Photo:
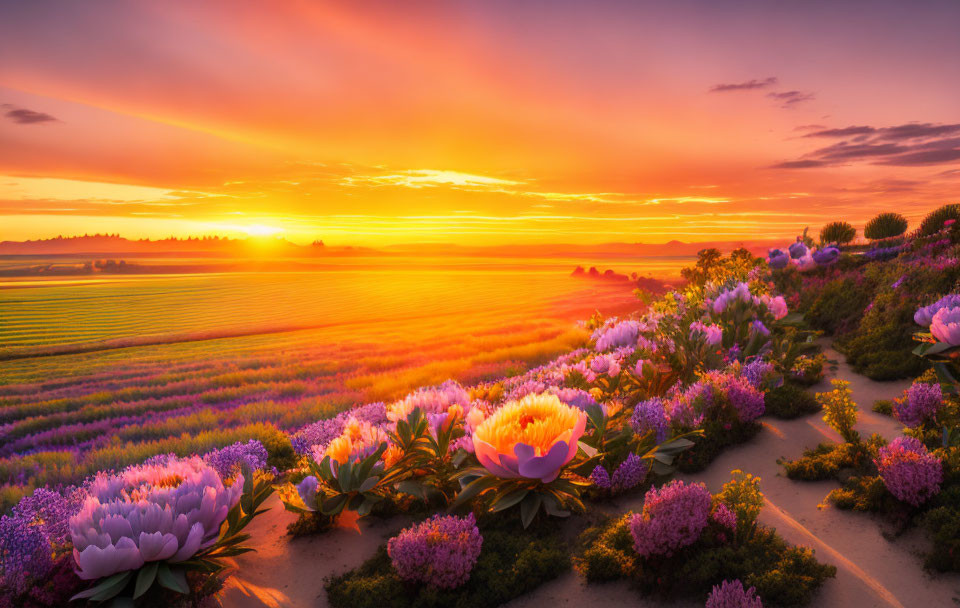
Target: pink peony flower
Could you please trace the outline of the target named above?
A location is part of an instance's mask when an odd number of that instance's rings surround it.
[[[955,307],[942,308],[934,315],[930,325],[930,330],[934,337],[940,342],[954,346],[960,346],[960,306]]]
[[[79,577],[86,580],[102,578],[118,572],[137,569],[151,561],[181,562],[189,559],[199,551],[215,543],[228,512],[239,500],[243,485],[243,475],[238,475],[231,488],[225,488],[217,472],[198,457],[187,459],[172,459],[162,464],[133,466],[116,475],[99,473],[90,485],[89,493],[79,513],[70,519],[70,530]]]

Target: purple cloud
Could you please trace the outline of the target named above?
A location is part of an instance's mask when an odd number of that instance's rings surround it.
[[[18,108],[8,104],[2,104],[1,107],[7,110],[3,115],[17,124],[36,124],[48,122],[56,122],[59,120],[52,115],[23,108]]]
[[[934,165],[960,161],[960,124],[915,123],[887,127],[853,126],[820,130],[806,134],[804,138],[830,138],[843,140],[810,152],[797,160],[778,163],[772,167],[789,169],[830,166],[861,161],[880,165],[901,166]]]
[[[725,92],[753,90],[767,88],[775,85],[779,82],[775,76],[762,79],[753,79],[748,81],[737,83],[723,83],[712,86],[708,92]]]

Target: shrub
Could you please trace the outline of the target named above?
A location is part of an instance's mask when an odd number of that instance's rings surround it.
[[[785,382],[781,385],[767,392],[766,397],[766,411],[778,418],[789,419],[812,413],[820,410],[820,405],[812,394],[790,382]]]
[[[788,477],[795,480],[814,481],[830,479],[837,479],[841,470],[850,469],[857,471],[867,471],[870,464],[870,455],[886,442],[880,435],[872,435],[865,444],[852,444],[848,443],[832,444],[823,443],[814,449],[805,451],[800,459],[792,461],[782,460],[778,461],[785,469]]]
[[[851,224],[843,221],[836,221],[828,224],[823,227],[820,232],[820,241],[823,246],[832,243],[842,245],[850,242],[855,239],[857,231]]]
[[[739,580],[729,581],[724,580],[720,586],[714,586],[705,604],[705,608],[763,608],[762,603],[760,598],[756,596],[756,589],[752,587],[745,590],[742,584]]]
[[[816,398],[824,411],[824,421],[832,428],[839,433],[844,440],[850,443],[859,443],[859,435],[853,428],[857,420],[857,406],[851,397],[852,393],[849,387],[850,383],[843,380],[835,379],[830,382],[835,389],[829,392],[817,393]]]
[[[658,488],[653,487],[646,493],[642,513],[633,515],[630,521],[630,531],[634,541],[634,549],[641,556],[647,557],[657,555],[671,556],[678,550],[696,542],[707,525],[711,507],[711,495],[704,484],[694,483],[688,485],[679,480],[675,480]]]
[[[733,511],[736,517],[738,533],[741,539],[750,533],[756,525],[757,518],[763,506],[764,500],[763,495],[759,488],[761,479],[741,470],[735,470],[731,472],[732,480],[726,483],[718,495],[718,499]]]
[[[402,580],[392,566],[386,546],[381,546],[373,557],[357,568],[346,573],[326,580],[325,588],[330,605],[335,608],[441,608],[449,606],[460,608],[492,608],[530,591],[555,578],[570,567],[568,548],[556,532],[551,530],[521,529],[518,524],[491,529],[492,525],[484,528],[482,549],[468,581],[463,586],[452,590],[426,586],[413,588]]]
[[[944,491],[934,499],[937,505],[926,513],[921,521],[932,542],[932,550],[927,556],[925,562],[927,567],[940,571],[960,571],[960,486],[954,485]]]
[[[410,528],[405,529],[397,536],[388,541],[387,550],[394,568],[402,579],[426,584],[445,589],[452,589],[460,586],[467,581],[481,551],[482,539],[472,513],[465,518],[454,516],[435,516]]]
[[[897,213],[891,212],[885,212],[877,215],[866,224],[864,230],[864,236],[869,239],[876,240],[890,238],[902,235],[906,231],[908,224],[906,218]]]
[[[943,480],[943,465],[939,458],[927,452],[926,447],[918,440],[912,437],[898,437],[887,446],[880,449],[875,463],[885,486],[897,499],[917,507],[940,491],[940,485]]]
[[[627,578],[636,581],[642,591],[670,598],[678,595],[697,598],[702,602],[715,586],[726,580],[740,579],[746,585],[755,587],[758,595],[771,605],[802,605],[809,602],[814,591],[827,579],[836,576],[836,567],[817,562],[811,549],[789,546],[773,529],[758,527],[751,537],[741,542],[716,542],[716,538],[708,539],[706,535],[698,542],[683,549],[672,557],[659,559],[656,563],[643,560],[634,552],[629,528],[632,514],[628,513],[622,517],[613,518],[584,532],[581,537],[584,548],[575,558],[577,570],[591,583]]]
[[[921,223],[919,230],[920,236],[929,236],[941,230],[944,226],[944,222],[948,220],[953,220],[960,221],[960,204],[948,204],[940,207],[928,214]]]

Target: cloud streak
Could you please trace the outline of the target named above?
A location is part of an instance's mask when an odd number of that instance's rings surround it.
[[[771,168],[794,169],[836,166],[861,162],[878,165],[906,167],[945,164],[960,161],[960,124],[920,123],[915,122],[887,127],[877,127],[862,125],[817,130],[802,136],[806,138],[840,140],[829,145],[821,147],[805,155],[799,159],[775,164]]]
[[[60,122],[57,118],[49,114],[35,111],[29,109],[16,107],[9,104],[0,104],[0,108],[5,110],[4,115],[6,118],[17,124],[27,125],[32,124],[38,124],[52,122]]]
[[[769,77],[762,79],[753,79],[748,81],[737,83],[722,83],[711,86],[708,92],[722,92],[745,91],[769,88],[778,84],[778,78],[774,77]]]

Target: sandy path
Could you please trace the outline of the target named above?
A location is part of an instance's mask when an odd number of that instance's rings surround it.
[[[835,483],[790,482],[775,462],[779,456],[794,458],[825,439],[840,440],[816,415],[789,421],[765,419],[765,430],[748,444],[727,450],[704,472],[682,478],[704,481],[714,493],[729,479],[729,472],[737,467],[760,477],[767,502],[760,516],[761,523],[775,527],[789,542],[813,547],[819,560],[838,566],[837,579],[827,581],[811,605],[818,607],[917,607],[950,606],[960,602],[960,575],[926,575],[917,554],[926,542],[916,531],[890,541],[883,536],[883,525],[871,516],[818,507]],[[222,603],[227,608],[274,606],[327,606],[322,578],[357,566],[374,552],[376,546],[404,526],[402,520],[364,522],[360,529],[338,529],[320,537],[289,541],[283,535],[286,524],[294,517],[277,507],[251,526],[259,553],[237,559],[238,573],[228,580]],[[507,605],[513,608],[545,606],[587,606],[694,607],[700,603],[676,602],[667,604],[640,596],[624,582],[587,586],[572,572]],[[828,347],[825,354],[838,363],[826,376],[848,379],[861,412],[858,429],[864,436],[875,432],[891,438],[900,431],[895,420],[871,412],[873,401],[898,396],[910,382],[878,383],[853,373],[838,354]],[[642,508],[642,494],[602,505],[611,514]],[[812,390],[829,390],[827,380]]]

